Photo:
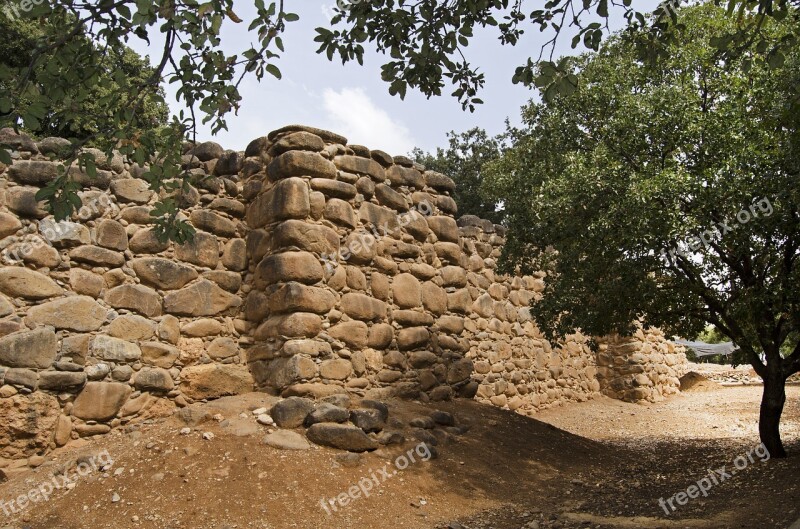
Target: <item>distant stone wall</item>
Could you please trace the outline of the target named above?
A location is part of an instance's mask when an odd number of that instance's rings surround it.
[[[504,240],[504,228],[473,216],[456,217],[453,180],[402,157],[356,145],[331,132],[291,125],[251,142],[245,152],[227,151],[213,142],[185,146],[184,164],[193,183],[175,196],[182,216],[198,230],[193,242],[181,245],[157,241],[149,212],[157,198],[142,178],[145,169],[116,156],[108,161],[98,150],[98,176],[92,179],[75,167],[68,174],[81,185],[82,208],[67,222],[56,223],[35,199],[36,192],[60,174],[54,155],[66,141],[50,137],[38,142],[9,130],[0,131],[0,143],[12,146],[12,166],[0,165],[0,423],[0,461],[42,453],[80,436],[100,434],[148,413],[164,413],[193,402],[257,389],[283,395],[322,396],[345,391],[378,398],[392,395],[428,401],[464,397],[527,413],[566,402],[586,400],[602,392],[628,400],[654,400],[673,392],[681,354],[655,332],[607,341],[595,355],[579,332],[552,344],[543,338],[530,317],[544,288],[544,276],[506,277],[494,271]]]
[[[600,341],[597,354],[597,376],[604,394],[617,399],[633,402],[645,401],[656,402],[680,391],[680,378],[689,370],[684,348],[666,340],[663,333],[657,329],[644,330],[640,328],[630,337],[610,336]]]

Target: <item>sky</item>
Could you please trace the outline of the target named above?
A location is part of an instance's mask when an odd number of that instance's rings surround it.
[[[486,102],[473,113],[465,111],[445,87],[444,96],[427,99],[410,88],[404,100],[388,94],[388,85],[380,79],[380,67],[386,59],[368,47],[363,66],[355,62],[342,65],[340,60],[328,61],[324,55],[317,55],[314,28],[329,25],[334,0],[285,0],[286,9],[299,15],[301,20],[289,24],[283,38],[286,51],[277,62],[283,77],[279,80],[267,74],[260,82],[251,76],[239,86],[243,104],[236,115],[227,115],[228,129],[212,136],[209,127],[200,127],[198,139],[216,141],[228,149],[243,150],[250,141],[284,125],[299,124],[314,126],[342,134],[352,143],[386,151],[393,155],[406,154],[416,146],[430,152],[447,144],[446,133],[453,130],[459,133],[477,125],[492,135],[503,132],[507,118],[518,124],[520,108],[532,98],[538,97],[536,92],[511,82],[515,68],[538,54],[542,44],[553,35],[547,32],[540,34],[532,25],[516,47],[500,45],[495,27],[479,31],[466,51],[467,59],[480,67],[486,78],[486,85],[479,96]],[[255,13],[252,2],[236,1],[234,11],[246,22],[235,24],[225,21],[222,36],[223,48],[229,55],[249,48],[256,38],[245,29]],[[140,54],[160,57],[163,40],[151,36],[151,44],[133,39],[130,46]],[[173,85],[166,87],[171,110],[176,113],[180,108],[175,99]],[[569,52],[568,38],[563,38],[558,52]],[[624,20],[611,21],[620,28]]]

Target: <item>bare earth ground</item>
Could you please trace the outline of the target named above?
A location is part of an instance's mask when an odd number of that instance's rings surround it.
[[[629,404],[604,398],[541,412],[533,419],[466,400],[430,406],[404,402],[390,402],[392,416],[407,421],[434,408],[451,412],[471,429],[462,435],[439,434],[438,457],[393,474],[396,455],[414,448],[416,441],[364,455],[357,462],[341,462],[341,452],[321,447],[303,451],[281,451],[262,444],[266,428],[238,415],[268,402],[268,397],[255,394],[209,403],[231,423],[209,422],[197,426],[188,436],[178,433],[184,425],[175,418],[153,420],[107,436],[71,444],[50,455],[45,464],[0,484],[0,501],[6,502],[50,479],[60,465],[74,463],[79,456],[107,450],[114,462],[110,469],[76,479],[74,488],[56,491],[48,501],[36,502],[14,516],[0,512],[0,527],[42,529],[112,528],[116,529],[375,528],[527,529],[540,528],[788,528],[800,515],[800,387],[790,387],[783,425],[784,439],[791,458],[753,463],[667,517],[657,499],[672,497],[723,464],[731,472],[735,458],[757,445],[756,424],[760,387],[749,386],[683,394],[652,406]],[[389,474],[367,497],[361,497],[327,515],[319,500],[336,496],[385,467]],[[212,440],[202,440],[203,431],[216,434]]]

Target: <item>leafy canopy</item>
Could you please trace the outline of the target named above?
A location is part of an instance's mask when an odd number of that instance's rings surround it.
[[[45,108],[45,112],[29,116],[27,122],[29,132],[40,137],[72,138],[92,146],[108,147],[108,139],[101,133],[115,128],[114,114],[134,102],[126,88],[129,84],[142,85],[153,76],[154,70],[146,61],[125,45],[117,48],[108,47],[98,54],[100,61],[94,85],[84,87],[80,85],[64,86],[62,97],[52,102],[55,107]],[[46,52],[48,56],[36,62],[36,69],[29,71],[39,42],[63,33],[67,29],[58,18],[37,21],[13,16],[12,10],[0,11],[0,31],[5,37],[0,43],[0,64],[8,69],[9,75],[2,77],[3,91],[9,93],[22,82],[22,77],[29,76],[28,94],[21,94],[19,106],[28,108],[35,103],[35,95],[48,89],[44,84],[52,81],[46,68],[54,59],[52,51]],[[136,125],[139,133],[167,125],[169,114],[162,88],[158,88],[144,95]],[[85,45],[90,45],[87,36],[81,35]]]
[[[448,82],[453,88],[452,95],[470,112],[483,101],[477,96],[485,83],[485,78],[479,67],[469,62],[466,52],[478,29],[495,28],[501,44],[515,46],[528,29],[546,33],[552,36],[540,49],[538,55],[516,69],[512,82],[542,88],[545,99],[575,91],[579,79],[569,67],[569,58],[554,59],[558,39],[570,38],[572,49],[580,46],[597,52],[613,17],[625,17],[628,31],[639,35],[635,51],[640,59],[655,60],[666,55],[677,41],[688,38],[683,32],[684,24],[678,16],[679,6],[694,3],[688,0],[665,0],[651,14],[635,9],[631,0],[549,0],[543,3],[520,0],[370,0],[340,3],[330,28],[318,27],[316,41],[320,43],[319,51],[331,59],[337,55],[344,63],[354,60],[362,63],[365,46],[370,45],[391,58],[382,65],[382,77],[389,85],[389,92],[404,97],[408,88],[417,89],[428,97],[440,95]],[[717,5],[725,5],[728,13],[738,21],[711,39],[705,35],[698,37],[712,45],[721,56],[733,56],[747,49],[757,49],[761,58],[777,65],[783,62],[786,52],[798,41],[798,13],[790,8],[800,4],[797,0],[712,0]],[[792,18],[795,26],[778,41],[771,40],[764,29],[769,20],[781,20]]]
[[[596,336],[627,330],[639,318],[672,334],[695,337],[709,323],[738,344],[763,377],[765,367],[757,353],[765,352],[769,366],[780,366],[783,377],[800,370],[800,345],[796,344],[800,320],[800,161],[796,86],[800,77],[800,52],[793,48],[780,69],[754,59],[755,51],[723,61],[707,37],[729,34],[737,23],[711,4],[681,11],[686,37],[670,45],[664,59],[653,65],[639,60],[633,35],[614,36],[596,54],[576,58],[570,66],[583,80],[575,92],[524,108],[524,128],[511,130],[513,147],[487,168],[486,191],[505,204],[509,233],[503,260],[506,270],[548,270],[547,292],[534,311],[539,326],[553,336],[578,327]],[[785,23],[766,23],[761,30],[774,44],[793,29]],[[778,350],[790,346],[784,362]]]

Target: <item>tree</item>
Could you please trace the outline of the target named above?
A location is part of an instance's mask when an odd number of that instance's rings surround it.
[[[56,108],[48,109],[32,130],[26,131],[41,137],[53,136],[84,141],[90,146],[107,147],[109,142],[99,132],[113,128],[114,124],[108,122],[116,112],[131,104],[130,94],[122,90],[115,79],[123,74],[126,83],[143,85],[153,74],[153,69],[148,62],[126,46],[104,49],[98,75],[103,78],[85,90],[78,86],[67,87],[63,97]],[[11,18],[0,10],[0,31],[5,37],[0,44],[0,64],[16,74],[3,78],[4,90],[11,91],[12,87],[20,82],[19,76],[32,62],[37,43],[48,36],[61,33],[66,28],[58,26],[58,21],[46,20],[40,23],[25,18]],[[151,93],[147,93],[142,103],[137,125],[141,131],[166,126],[169,116],[169,110],[164,99],[164,92],[160,87]],[[42,70],[44,63],[53,60],[52,51],[30,74],[31,89],[39,93],[45,89],[38,80],[48,75]],[[98,103],[110,97],[111,104],[109,109]],[[68,106],[74,108],[74,113],[67,116]]]
[[[488,198],[480,191],[483,178],[482,167],[500,156],[503,141],[503,137],[489,137],[485,130],[476,127],[460,134],[451,131],[448,135],[449,145],[447,149],[437,148],[436,153],[426,153],[416,147],[412,153],[412,157],[427,168],[448,175],[456,181],[456,190],[453,197],[458,207],[458,215],[471,214],[487,219],[497,224],[502,221],[503,215],[496,201]]]
[[[722,62],[708,39],[732,31],[736,23],[711,4],[681,11],[686,28],[685,38],[670,45],[666,58],[653,65],[639,61],[631,35],[612,37],[596,55],[579,57],[571,66],[584,80],[573,94],[556,96],[551,102],[531,103],[524,111],[525,128],[513,131],[513,147],[488,167],[486,184],[494,199],[504,201],[509,231],[502,261],[506,270],[548,271],[547,292],[532,312],[541,328],[552,337],[576,328],[595,336],[631,331],[634,320],[662,328],[670,334],[694,337],[709,323],[735,343],[764,382],[759,425],[760,437],[774,457],[786,456],[779,432],[787,378],[800,370],[800,265],[800,162],[796,83],[800,78],[800,52],[791,49],[782,68],[772,68],[750,51]],[[792,29],[785,23],[769,22],[761,29],[773,44]]]

